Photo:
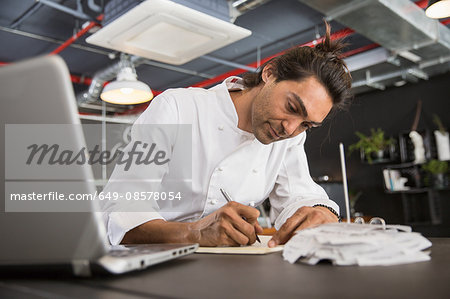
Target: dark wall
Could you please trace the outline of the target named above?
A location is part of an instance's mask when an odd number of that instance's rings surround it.
[[[450,72],[415,84],[407,84],[401,87],[392,87],[382,91],[378,91],[357,95],[348,111],[340,112],[328,120],[321,128],[313,129],[308,135],[306,146],[306,151],[308,155],[311,175],[315,177],[326,175],[337,181],[342,180],[338,145],[342,141],[348,155],[348,146],[358,140],[353,132],[358,131],[368,135],[371,128],[381,128],[389,135],[396,137],[402,132],[409,131],[413,123],[418,99],[422,99],[422,112],[419,125],[417,130],[435,130],[436,128],[432,121],[432,115],[437,113],[446,128],[450,128]],[[347,167],[349,190],[362,191],[362,195],[357,203],[356,210],[368,215],[384,217],[390,223],[404,223],[402,196],[398,194],[385,194],[383,184],[382,169],[383,165],[368,165],[361,162],[358,153],[354,153],[350,156],[347,155]],[[424,228],[432,231],[429,235],[450,235],[450,196],[448,192],[440,192],[441,212],[443,216],[442,225]],[[419,220],[427,221],[427,205],[420,202],[427,198],[421,199],[419,194],[415,200],[419,201],[417,209]]]

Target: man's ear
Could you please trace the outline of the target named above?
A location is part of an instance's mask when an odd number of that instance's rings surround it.
[[[269,81],[274,80],[273,66],[271,64],[267,64],[264,68],[261,75],[262,79],[262,80],[264,83],[268,83]]]

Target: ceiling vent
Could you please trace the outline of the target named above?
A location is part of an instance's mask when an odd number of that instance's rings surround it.
[[[329,19],[333,19],[353,29],[371,40],[409,60],[417,62],[423,59],[433,59],[440,56],[447,56],[450,52],[450,29],[437,21],[427,17],[422,9],[410,0],[347,0],[333,1],[323,0],[319,1],[315,0],[299,0],[326,15]]]
[[[183,64],[203,55],[225,46],[250,35],[250,31],[214,16],[180,4],[187,4],[187,1],[182,1],[156,0],[147,0],[130,9],[109,23],[100,30],[86,39],[88,43],[166,63],[178,65]]]

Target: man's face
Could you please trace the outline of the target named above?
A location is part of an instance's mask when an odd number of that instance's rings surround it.
[[[266,144],[293,137],[310,128],[320,126],[330,111],[333,105],[331,97],[328,94],[324,86],[313,77],[307,78],[301,81],[283,80],[285,81],[275,82],[275,77],[269,73],[265,78],[263,73],[263,79],[265,79],[265,84],[256,96],[253,102],[251,114],[252,120],[252,130],[255,136],[261,143]]]

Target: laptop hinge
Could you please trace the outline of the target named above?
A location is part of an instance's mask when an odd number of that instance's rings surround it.
[[[88,260],[73,260],[72,263],[72,268],[74,275],[78,276],[82,276],[86,277],[91,276],[91,272],[90,265]]]

